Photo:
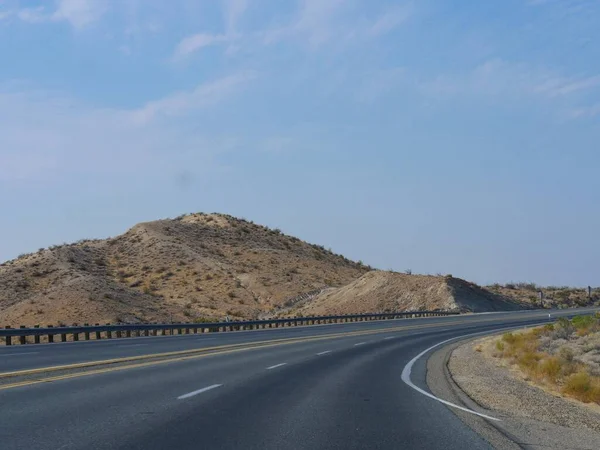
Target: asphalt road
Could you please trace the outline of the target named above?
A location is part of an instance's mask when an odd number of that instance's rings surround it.
[[[512,326],[522,326],[548,320],[548,312],[499,313],[438,318],[357,323],[205,335],[165,337],[0,348],[0,372],[129,356],[255,342],[272,341],[270,346],[232,352],[215,350],[213,355],[134,368],[40,383],[37,379],[30,384],[8,388],[0,386],[0,445],[2,449],[231,449],[385,449],[412,448],[469,449],[490,448],[489,444],[462,422],[449,407],[417,391],[402,381],[401,375],[406,365],[419,353],[447,339]],[[425,382],[426,354],[415,362],[411,376],[413,384],[429,392]],[[563,314],[574,314],[573,310],[553,313],[553,317]]]

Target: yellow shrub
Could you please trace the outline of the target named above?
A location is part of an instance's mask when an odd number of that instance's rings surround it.
[[[588,393],[592,387],[591,378],[589,374],[584,371],[580,371],[569,376],[566,380],[563,390],[563,392],[585,402],[589,402]]]
[[[517,358],[517,363],[523,368],[528,369],[533,371],[537,368],[538,362],[542,359],[542,355],[539,353],[527,350],[519,354]]]
[[[539,372],[541,376],[545,377],[554,382],[555,382],[560,373],[561,369],[561,362],[559,358],[555,357],[548,357],[542,361],[539,367]]]

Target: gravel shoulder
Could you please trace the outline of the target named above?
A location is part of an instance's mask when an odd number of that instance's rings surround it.
[[[491,356],[491,347],[497,336],[480,339],[465,341],[447,346],[434,353],[428,361],[428,385],[435,395],[500,419],[496,422],[458,411],[453,410],[465,423],[483,436],[495,448],[515,448],[538,449],[546,448],[567,449],[600,449],[600,408],[564,398],[528,383],[521,374]]]

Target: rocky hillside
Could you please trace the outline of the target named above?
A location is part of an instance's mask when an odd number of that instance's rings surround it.
[[[226,314],[235,318],[256,318],[262,313],[282,307],[297,297],[308,297],[302,294],[343,286],[359,278],[371,269],[322,248],[248,221],[221,214],[191,214],[172,220],[161,220],[137,225],[122,235],[108,240],[84,241],[69,245],[51,247],[0,265],[0,325],[16,325],[124,322],[185,321],[222,319]]]
[[[534,283],[526,282],[517,282],[519,283],[495,284],[487,287],[488,290],[503,296],[511,298],[517,301],[531,304],[538,308],[542,306],[548,308],[563,308],[582,307],[600,303],[600,288],[592,288],[590,297],[587,288],[581,288],[565,286],[539,286]],[[543,292],[543,305],[540,301],[540,292]]]
[[[343,287],[324,291],[309,302],[299,302],[287,311],[286,314],[319,315],[370,312],[382,312],[424,310],[455,310],[463,312],[479,312],[522,309],[530,306],[526,303],[514,301],[507,297],[493,293],[472,283],[450,276],[410,275],[392,272],[372,271]]]

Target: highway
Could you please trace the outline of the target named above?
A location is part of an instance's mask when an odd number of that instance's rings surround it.
[[[387,449],[410,448],[445,449],[491,449],[489,444],[455,415],[452,407],[423,394],[402,380],[408,364],[414,359],[408,378],[413,385],[429,393],[425,378],[428,353],[414,360],[423,351],[452,338],[548,321],[548,310],[414,319],[405,319],[240,332],[17,346],[0,348],[0,444],[1,449],[239,449]],[[68,368],[55,377],[46,367],[141,356],[130,368],[126,363],[95,367],[90,373]],[[34,374],[3,378],[3,373],[33,369]],[[552,312],[553,317],[576,314],[575,309]],[[147,355],[162,357],[146,360]]]

